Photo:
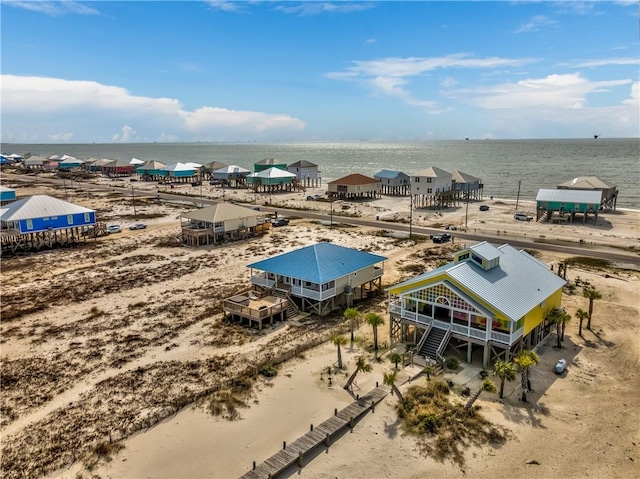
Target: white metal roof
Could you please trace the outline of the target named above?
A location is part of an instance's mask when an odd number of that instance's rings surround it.
[[[261,212],[248,208],[230,203],[217,203],[217,204],[190,212],[182,215],[181,217],[184,218],[211,223],[222,222],[230,220],[262,216]]]
[[[416,287],[408,291],[420,290],[426,286],[420,284],[426,279],[444,274],[454,283],[470,291],[497,310],[513,321],[517,321],[534,308],[542,303],[567,282],[549,270],[545,265],[522,250],[518,250],[506,244],[496,248],[501,253],[499,265],[489,270],[485,270],[471,259],[457,263],[450,263],[441,267],[389,288],[392,290],[399,287],[410,286],[415,283]]]
[[[577,177],[573,179],[558,185],[560,187],[570,188],[575,189],[610,189],[611,187],[598,178],[593,176],[589,177],[586,176],[582,177]]]
[[[267,179],[276,178],[292,178],[297,176],[290,172],[274,167],[271,167],[264,170],[248,175],[249,178],[263,178]]]
[[[165,171],[192,171],[195,169],[181,162],[177,162],[166,166],[162,169]]]
[[[502,253],[500,250],[486,241],[472,246],[469,248],[475,253],[486,260],[490,261],[500,257]]]
[[[94,212],[96,211],[77,205],[46,195],[34,195],[17,201],[6,206],[2,211],[0,218],[3,221],[15,221],[54,216],[61,216],[73,214]]]
[[[135,165],[143,165],[145,162],[142,160],[132,157],[130,161],[130,164]]]
[[[429,167],[429,168],[422,170],[419,172],[414,174],[413,176],[420,177],[438,177],[442,178],[447,177],[452,177],[452,174],[446,171],[436,167]]]
[[[547,201],[566,202],[600,204],[602,196],[602,192],[598,190],[595,191],[591,190],[556,189],[540,189],[537,194],[536,201]]]
[[[465,173],[462,172],[458,170],[454,170],[452,173],[452,179],[457,183],[470,183],[479,182],[481,178],[478,178],[469,174]]]

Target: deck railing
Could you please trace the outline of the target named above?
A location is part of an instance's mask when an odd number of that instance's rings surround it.
[[[236,313],[244,317],[259,320],[265,319],[286,310],[288,302],[284,300],[271,306],[265,307],[261,309],[243,305],[226,299],[223,303],[223,309],[227,312]]]

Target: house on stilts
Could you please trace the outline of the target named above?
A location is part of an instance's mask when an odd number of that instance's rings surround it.
[[[247,265],[251,270],[251,282],[255,291],[259,294],[266,294],[282,297],[303,311],[317,314],[323,316],[338,308],[352,306],[354,299],[363,298],[377,291],[382,292],[382,279],[385,257],[325,242],[316,244]]]
[[[358,173],[354,173],[328,183],[328,197],[333,198],[350,200],[357,199],[366,199],[364,198],[374,199],[380,197],[381,187],[380,180],[363,175]]]
[[[450,206],[453,197],[452,190],[452,174],[446,171],[436,167],[430,167],[411,176],[411,194],[413,199],[414,207],[418,208],[435,207],[443,207]]]
[[[89,237],[94,237],[104,232],[104,224],[96,222],[96,211],[46,195],[34,195],[8,204],[0,208],[0,235],[1,249],[3,254],[45,249],[71,245],[77,242],[85,240]]]
[[[381,170],[381,171],[373,175],[373,178],[380,181],[381,194],[385,195],[398,196],[405,196],[410,194],[411,190],[411,179],[409,175],[399,171],[385,170]]]
[[[595,191],[599,191],[602,193],[600,206],[600,210],[616,210],[618,191],[617,186],[610,186],[598,178],[596,177],[577,177],[569,181],[557,185],[557,189],[570,190]]]
[[[592,191],[588,190],[552,189],[539,189],[536,199],[536,220],[539,222],[547,222],[564,224],[569,223],[574,223],[576,219],[576,215],[581,215],[583,225],[589,221],[597,224],[598,214],[601,204],[602,191],[596,190]]]
[[[540,342],[550,330],[546,318],[552,309],[560,307],[562,291],[566,281],[549,270],[547,266],[530,255],[507,244],[497,247],[484,242],[456,251],[452,262],[387,289],[389,295],[390,335],[392,342],[416,343],[416,363],[428,359],[442,363],[446,347],[454,348],[469,363],[480,361],[485,368],[497,359],[509,360],[520,348],[531,348]]]
[[[304,187],[321,187],[321,172],[317,164],[305,160],[301,160],[287,166],[287,171],[296,175],[296,180]]]

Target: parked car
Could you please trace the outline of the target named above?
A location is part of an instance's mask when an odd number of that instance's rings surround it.
[[[315,194],[317,195],[310,195],[305,198],[309,201],[316,201],[324,199],[324,196],[320,194]]]
[[[132,230],[146,229],[147,228],[147,224],[139,222],[140,223],[135,223],[129,226],[129,229]]]
[[[113,225],[109,225],[106,227],[106,231],[108,234],[117,233],[118,233],[122,231],[122,229],[121,225],[117,224],[111,224]]]
[[[262,211],[259,209],[261,208],[257,206],[253,206],[252,209],[256,211]]]
[[[443,243],[447,242],[451,240],[451,235],[446,233],[440,233],[442,234],[437,234],[432,236],[432,241],[435,243]]]
[[[487,211],[489,210],[489,206],[487,205],[480,205],[479,210],[482,211]]]
[[[274,227],[276,227],[285,226],[289,224],[289,220],[290,219],[281,217],[282,218],[273,219],[271,222]]]
[[[530,216],[529,216],[524,213],[520,212],[518,212],[514,214],[514,219],[518,220],[519,221],[530,221],[534,218]]]

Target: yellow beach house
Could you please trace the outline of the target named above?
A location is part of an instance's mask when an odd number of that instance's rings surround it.
[[[497,247],[485,242],[455,252],[452,262],[388,288],[391,342],[416,342],[417,357],[442,362],[444,350],[449,346],[455,348],[470,364],[474,359],[481,360],[484,367],[499,358],[509,359],[521,347],[531,348],[542,340],[549,330],[544,320],[550,310],[560,306],[562,289],[566,281],[552,272],[546,265],[527,253],[507,244]]]

